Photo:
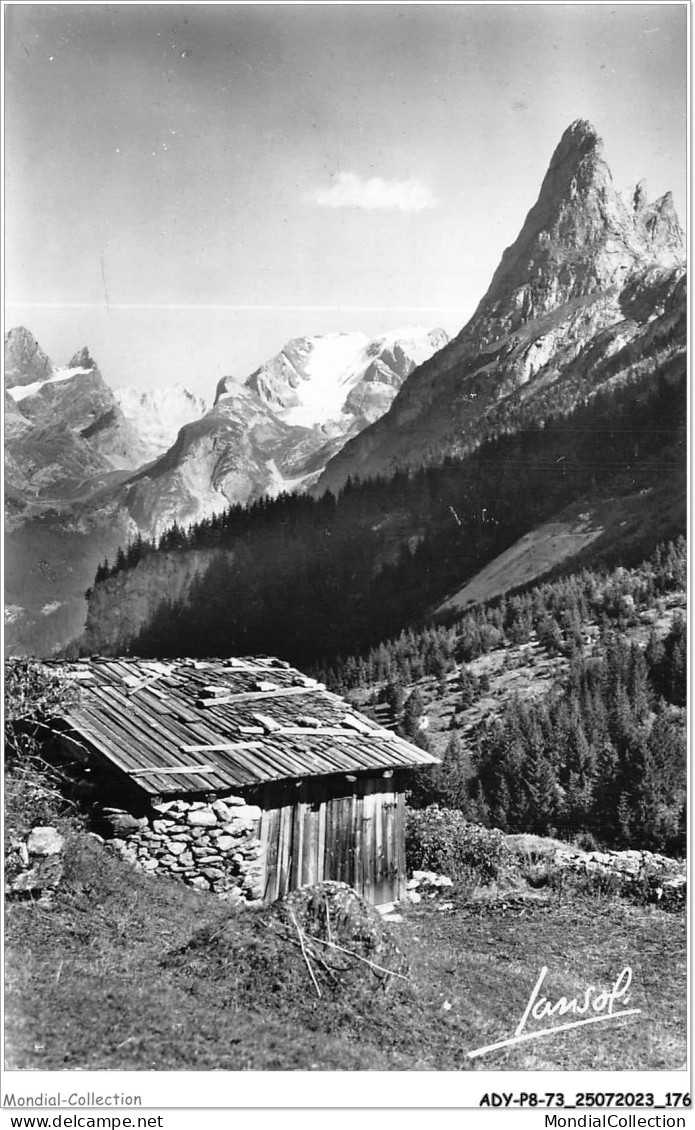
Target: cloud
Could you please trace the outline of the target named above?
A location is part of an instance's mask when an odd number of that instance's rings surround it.
[[[408,212],[418,212],[436,207],[437,201],[431,189],[414,178],[403,181],[388,181],[376,176],[365,180],[356,174],[343,172],[337,175],[329,188],[317,189],[311,196],[312,201],[324,207],[335,208],[353,208],[367,210],[384,210]]]

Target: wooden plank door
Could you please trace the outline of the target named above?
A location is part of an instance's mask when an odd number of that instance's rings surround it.
[[[403,820],[399,829],[399,795],[392,791],[382,791],[380,781],[369,781],[362,801],[361,824],[361,883],[357,888],[363,897],[375,905],[380,905],[394,901],[400,897],[401,877],[404,873],[403,849],[400,844]]]
[[[290,796],[276,797],[276,807],[263,810],[261,834],[266,850],[266,901],[272,901],[297,887],[329,880],[345,882],[371,903],[378,905],[404,897],[405,875],[404,842],[404,799],[402,793],[378,779],[364,778],[355,782],[354,789],[346,795],[334,795],[306,785]]]

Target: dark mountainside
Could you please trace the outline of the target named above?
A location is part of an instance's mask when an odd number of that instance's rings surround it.
[[[281,653],[301,665],[356,651],[423,619],[491,561],[545,521],[562,521],[567,507],[588,515],[610,512],[611,522],[581,558],[633,563],[685,530],[686,298],[684,269],[677,264],[682,236],[668,197],[649,207],[639,185],[629,210],[615,193],[593,128],[579,121],[565,133],[518,241],[506,254],[475,316],[457,339],[407,378],[389,413],[355,440],[361,451],[378,441],[380,454],[358,468],[382,473],[374,480],[346,479],[337,496],[280,498],[230,510],[187,530],[175,527],[155,544],[140,542],[99,572],[90,603],[84,649],[157,654]],[[407,452],[407,466],[388,479],[390,440]],[[321,482],[332,481],[332,462]]]
[[[674,323],[684,308],[684,238],[669,194],[649,205],[642,181],[627,205],[614,188],[600,140],[590,123],[578,120],[566,130],[553,156],[536,204],[531,210],[515,243],[505,252],[484,298],[459,336],[407,379],[387,414],[345,446],[329,465],[314,490],[339,489],[349,476],[369,477],[467,452],[484,439],[523,425],[525,418],[568,409],[599,386],[628,373],[631,366],[674,348],[674,333],[685,346]]]
[[[657,541],[677,536],[685,529],[686,490],[683,464],[686,420],[685,376],[677,372],[601,395],[573,413],[485,444],[469,457],[392,478],[347,486],[338,497],[289,496],[236,508],[185,531],[175,528],[162,537],[157,551],[151,543],[136,543],[109,568],[102,568],[90,598],[84,651],[116,654],[124,650],[143,655],[281,654],[302,666],[368,646],[410,624],[417,624],[450,592],[530,530],[576,501],[589,509],[603,497],[614,497],[617,522],[591,547],[595,556],[631,563],[653,549]],[[640,502],[628,526],[627,514]]]

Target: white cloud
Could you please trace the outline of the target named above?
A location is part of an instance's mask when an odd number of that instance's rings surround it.
[[[437,201],[431,189],[414,178],[403,181],[388,181],[376,176],[365,180],[356,174],[343,172],[337,175],[329,188],[316,190],[310,199],[324,207],[337,208],[354,208],[366,210],[386,210],[408,212],[419,212],[437,206]]]

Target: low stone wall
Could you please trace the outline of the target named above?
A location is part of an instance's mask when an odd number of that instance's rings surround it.
[[[232,902],[257,901],[263,898],[264,867],[263,850],[259,836],[261,809],[236,796],[228,796],[210,803],[176,800],[154,804],[148,814],[137,817],[123,809],[103,808],[103,819],[111,830],[112,838],[107,841],[123,859],[145,873],[175,877],[197,889],[209,891]]]
[[[687,889],[686,866],[684,862],[644,850],[619,850],[583,852],[569,848],[567,850],[557,849],[552,856],[552,862],[556,867],[587,875],[599,875],[613,879],[624,889],[634,888],[640,885],[657,902],[680,903],[686,901]]]

